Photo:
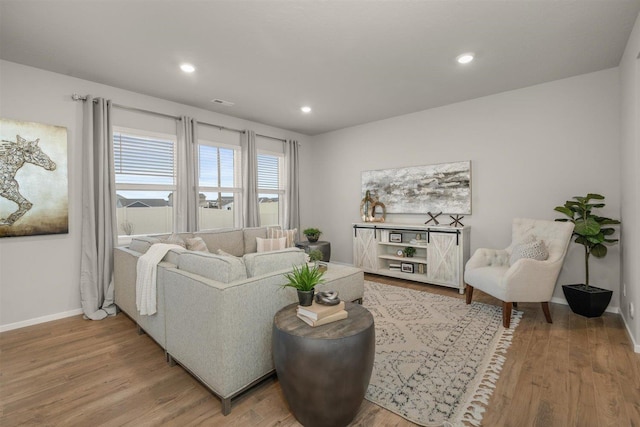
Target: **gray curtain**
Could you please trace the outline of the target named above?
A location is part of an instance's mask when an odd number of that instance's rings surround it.
[[[104,99],[87,96],[83,111],[83,133],[82,210],[81,267],[80,290],[82,307],[85,317],[94,320],[99,320],[116,313],[113,286],[113,253],[117,233],[115,203],[116,198],[115,189],[113,146],[111,119],[111,102]]]
[[[178,145],[177,162],[178,165],[177,188],[176,194],[174,194],[174,232],[192,232],[197,230],[198,226],[198,208],[199,204],[198,189],[198,152],[197,121],[189,117],[183,116],[177,124]]]
[[[242,139],[241,143],[242,151],[243,201],[243,227],[260,227],[258,197],[257,157],[257,152],[254,131],[246,130],[242,135]]]
[[[292,229],[296,228],[300,233],[300,212],[299,189],[299,143],[295,140],[287,140],[285,143],[286,175],[287,186],[286,191],[285,216],[285,224],[283,225],[285,229]]]

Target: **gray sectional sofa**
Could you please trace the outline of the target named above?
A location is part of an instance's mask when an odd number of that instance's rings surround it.
[[[168,361],[178,363],[198,379],[222,400],[222,410],[225,415],[230,412],[232,399],[274,372],[271,348],[271,328],[275,313],[286,305],[297,302],[296,290],[281,287],[286,281],[282,274],[307,261],[304,252],[296,248],[270,252],[256,252],[256,237],[267,237],[267,228],[219,230],[180,234],[183,239],[201,237],[211,252],[169,251],[157,269],[157,313],[150,316],[140,315],[136,307],[136,266],[138,258],[163,236],[134,238],[129,246],[116,248],[114,269],[115,301],[118,307],[130,317],[166,351]],[[363,270],[331,263],[324,276],[326,281],[316,290],[337,290],[343,300],[351,301],[363,299]],[[233,256],[215,254],[220,249]]]

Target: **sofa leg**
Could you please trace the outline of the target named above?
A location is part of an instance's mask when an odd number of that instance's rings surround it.
[[[474,288],[471,286],[467,284],[466,287],[466,304],[471,304],[472,300],[473,292]]]
[[[137,334],[139,335],[143,335],[147,333],[142,329],[140,325],[136,325],[137,327]]]
[[[547,323],[553,323],[552,320],[549,308],[549,303],[547,302],[541,302],[541,304]]]
[[[518,304],[517,306],[518,303],[517,302],[513,302],[513,307],[516,308],[517,308]]]
[[[223,398],[221,399],[222,409],[222,413],[224,416],[228,415],[231,411],[231,398]]]
[[[505,328],[509,328],[510,324],[510,320],[512,312],[512,302],[503,302],[503,325]]]
[[[360,298],[353,301],[353,302],[357,303],[361,305],[362,305],[363,301],[363,298]]]
[[[176,365],[177,363],[173,357],[168,353],[166,353],[166,361],[168,365],[172,367]]]

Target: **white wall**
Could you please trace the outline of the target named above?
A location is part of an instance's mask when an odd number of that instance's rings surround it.
[[[471,251],[479,247],[505,248],[510,242],[511,220],[515,217],[550,219],[562,217],[552,209],[573,196],[596,192],[606,196],[607,208],[601,213],[616,218],[620,215],[619,81],[617,68],[494,95],[320,135],[313,138],[313,173],[314,190],[313,207],[308,226],[313,225],[324,231],[323,238],[332,242],[332,260],[352,263],[352,223],[358,221],[361,196],[361,171],[466,160],[472,160],[472,215],[465,218],[462,223],[471,226]],[[614,246],[605,260],[593,260],[591,271],[592,284],[615,290],[610,309],[618,306],[620,246]],[[582,247],[571,243],[568,258],[559,280],[560,284],[584,282]],[[422,223],[427,219],[425,215],[394,215],[388,221]],[[559,285],[554,296],[564,298]]]
[[[640,214],[640,58],[640,14],[637,19],[620,64],[621,92],[621,118],[622,132],[621,139],[622,143],[621,148],[622,226],[622,262],[621,301],[620,306],[622,315],[634,339],[636,352],[640,352],[640,290],[640,227],[639,221]],[[630,306],[633,306],[635,314],[631,317]]]
[[[81,186],[81,165],[82,103],[72,101],[70,97],[72,93],[110,98],[116,103],[178,116],[188,115],[203,121],[239,129],[251,128],[258,133],[280,138],[296,138],[302,143],[301,164],[303,169],[309,169],[309,151],[305,136],[291,132],[115,88],[0,60],[0,117],[64,126],[68,132],[69,198],[69,234],[42,236],[0,238],[0,331],[80,312],[79,276],[80,272]],[[171,120],[115,109],[114,114],[114,125],[175,133],[175,123]],[[229,143],[238,140],[238,134],[202,128],[201,137]],[[305,191],[309,186],[308,176],[301,176],[303,204]],[[302,209],[303,219],[308,210]]]

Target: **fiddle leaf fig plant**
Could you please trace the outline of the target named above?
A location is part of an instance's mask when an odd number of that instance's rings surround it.
[[[618,242],[618,239],[613,239],[609,237],[615,233],[615,228],[605,226],[610,225],[620,224],[619,220],[609,218],[596,215],[593,213],[593,209],[605,207],[605,202],[599,202],[593,203],[592,200],[598,201],[602,201],[606,198],[599,194],[590,193],[585,196],[574,196],[572,200],[566,201],[564,205],[555,207],[554,210],[567,216],[569,218],[561,218],[555,220],[565,222],[569,221],[574,223],[573,237],[575,236],[574,242],[583,245],[585,253],[585,265],[586,279],[585,286],[589,289],[589,259],[591,255],[597,258],[601,258],[605,257],[608,251],[606,245],[612,245]]]

